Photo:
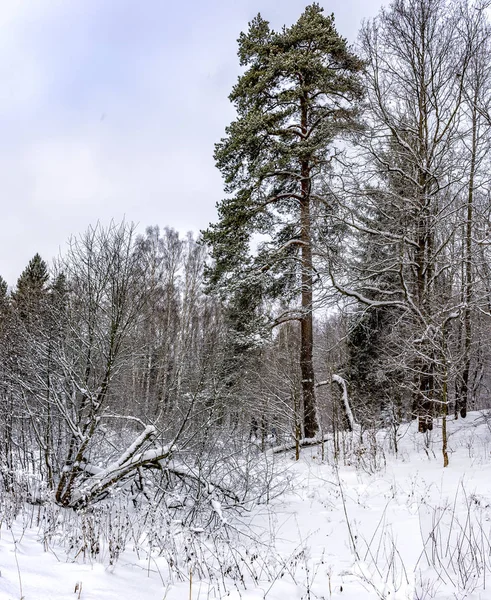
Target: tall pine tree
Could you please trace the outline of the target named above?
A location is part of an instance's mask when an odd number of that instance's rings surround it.
[[[238,117],[226,130],[226,136],[216,145],[215,160],[225,180],[225,190],[230,196],[218,205],[219,221],[204,232],[204,239],[209,244],[215,262],[210,277],[212,283],[232,293],[237,286],[260,284],[263,294],[270,297],[288,296],[291,302],[301,298],[299,307],[283,317],[298,320],[301,328],[300,362],[304,411],[304,436],[313,437],[317,431],[313,352],[313,333],[314,279],[313,246],[316,224],[314,216],[323,202],[322,187],[332,159],[331,143],[338,134],[354,126],[356,118],[356,102],[363,94],[358,75],[364,65],[349,49],[345,40],[336,32],[333,15],[325,16],[321,7],[315,3],[308,6],[295,25],[276,33],[259,14],[250,24],[248,32],[239,35],[239,62],[246,70],[232,90],[230,97],[236,108]],[[251,239],[256,233],[266,237],[256,253],[251,253]]]

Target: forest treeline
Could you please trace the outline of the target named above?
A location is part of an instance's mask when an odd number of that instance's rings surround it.
[[[385,426],[396,432],[403,421],[418,417],[420,432],[430,432],[437,416],[465,417],[467,410],[489,406],[491,289],[490,242],[491,46],[486,4],[464,0],[395,0],[375,18],[363,25],[356,48],[349,47],[318,3],[308,6],[295,24],[276,33],[259,14],[239,38],[239,59],[244,71],[230,94],[238,115],[216,147],[215,158],[224,179],[226,198],[218,203],[218,220],[196,238],[153,226],[138,236],[132,224],[98,225],[73,238],[52,266],[36,254],[11,290],[0,280],[0,471],[4,491],[22,489],[32,502],[54,499],[59,505],[76,508],[93,504],[120,489],[150,495],[148,473],[153,473],[153,490],[174,507],[188,507],[195,517],[202,497],[216,519],[223,518],[216,502],[239,503],[264,492],[251,465],[270,447],[297,443],[347,429],[374,430]],[[269,478],[267,466],[259,475],[263,485]]]

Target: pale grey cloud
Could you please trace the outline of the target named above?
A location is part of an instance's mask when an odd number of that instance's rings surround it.
[[[80,2],[61,0],[3,0],[0,21],[0,193],[4,228],[0,240],[0,273],[11,285],[36,251],[49,260],[58,253],[70,235],[80,233],[92,222],[125,218],[145,226],[153,224],[173,226],[183,231],[203,228],[216,217],[215,204],[222,196],[221,179],[213,164],[213,144],[218,141],[234,114],[227,97],[239,73],[235,39],[258,11],[277,28],[296,20],[306,4],[298,0],[206,0],[171,1],[154,0],[138,3],[134,0],[87,0]],[[325,4],[326,11],[335,13],[338,31],[353,41],[362,18],[375,15],[381,4],[380,0],[338,0]]]

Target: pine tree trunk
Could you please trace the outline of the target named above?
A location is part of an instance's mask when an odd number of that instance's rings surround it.
[[[312,256],[310,242],[310,214],[308,199],[302,203],[302,273],[302,308],[301,331],[301,352],[300,361],[304,410],[304,434],[306,438],[314,437],[318,430],[316,411],[316,405],[313,360],[313,327],[312,304]]]
[[[301,193],[302,199],[300,208],[301,236],[302,291],[301,296],[302,315],[301,324],[301,344],[300,361],[304,410],[304,434],[306,438],[314,437],[318,431],[318,424],[317,420],[313,360],[313,318],[312,311],[313,289],[313,271],[311,237],[310,192],[310,167],[308,161],[301,161]],[[302,132],[307,133],[307,102],[303,100],[301,115]]]

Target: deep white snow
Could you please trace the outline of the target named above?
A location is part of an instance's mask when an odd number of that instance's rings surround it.
[[[346,434],[343,441],[350,459],[334,461],[331,441],[325,444],[325,461],[321,457],[321,446],[303,450],[300,462],[293,461],[293,452],[277,455],[283,477],[291,479],[289,491],[246,516],[246,530],[252,534],[247,552],[241,551],[238,568],[243,574],[244,581],[227,577],[201,581],[196,566],[191,560],[188,572],[170,578],[164,557],[145,551],[143,541],[138,554],[127,548],[115,566],[109,566],[107,552],[95,561],[72,555],[68,559],[63,549],[51,543],[43,543],[42,527],[36,526],[36,507],[16,519],[11,528],[0,514],[0,600],[164,600],[199,600],[222,598],[233,600],[367,599],[410,600],[491,600],[491,430],[484,413],[471,413],[466,420],[448,421],[450,466],[443,469],[440,429],[424,435],[417,433],[415,423],[402,425],[398,433],[399,455],[393,455],[389,433],[377,433],[377,445],[374,436],[366,432],[363,445],[359,443],[359,434]],[[218,502],[212,499],[214,510],[227,528],[229,519]]]

